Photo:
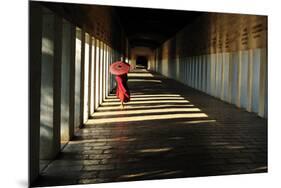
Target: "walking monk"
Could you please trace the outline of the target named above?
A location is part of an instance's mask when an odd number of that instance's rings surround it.
[[[117,84],[116,95],[120,100],[121,104],[120,106],[122,110],[124,107],[124,103],[129,102],[130,98],[130,94],[129,89],[127,85],[127,83],[128,79],[127,74],[124,74],[120,75],[116,75],[115,79]]]
[[[130,98],[130,93],[127,84],[128,79],[127,74],[128,73],[130,69],[130,65],[127,63],[120,61],[119,61],[110,65],[110,72],[115,75],[116,75],[115,79],[117,84],[116,92],[116,96],[120,99],[121,104],[120,106],[122,110],[124,107],[124,103],[129,102]]]

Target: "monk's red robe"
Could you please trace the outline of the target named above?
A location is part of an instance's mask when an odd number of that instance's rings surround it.
[[[122,74],[124,75],[116,75],[115,79],[117,83],[116,95],[120,100],[122,102],[128,102],[130,99],[130,94],[129,89],[127,85],[127,79],[128,81],[127,74]]]

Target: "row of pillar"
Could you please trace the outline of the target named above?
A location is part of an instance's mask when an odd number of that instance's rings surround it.
[[[181,57],[171,58],[162,53],[162,49],[159,48],[155,51],[157,60],[150,65],[151,69],[171,78],[175,79],[191,87],[199,90],[222,100],[233,104],[250,112],[254,112],[263,117],[267,117],[267,49],[264,48],[247,50],[235,52],[228,52],[203,55],[199,56]]]
[[[40,161],[49,161],[55,158],[59,152],[63,144],[70,140],[74,136],[75,130],[80,128],[97,109],[108,95],[114,86],[114,78],[109,72],[109,67],[111,63],[120,59],[120,54],[103,41],[99,40],[84,29],[77,26],[36,2],[30,3],[30,29],[29,64],[30,72],[29,99],[30,103],[29,108],[30,115],[29,120],[29,147],[29,162],[30,166],[29,171],[29,181],[33,183],[40,171]]]

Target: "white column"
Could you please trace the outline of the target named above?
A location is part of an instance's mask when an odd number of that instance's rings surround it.
[[[96,48],[95,39],[96,38],[92,37],[92,41],[91,46],[92,44],[91,50],[92,48],[91,53],[92,53],[91,58],[91,76],[90,80],[91,78],[90,84],[91,82],[91,89],[90,94],[91,92],[90,108],[90,114],[94,113],[95,97],[95,61],[96,59],[95,54]]]
[[[68,141],[70,138],[70,123],[69,119],[70,115],[69,116],[70,108],[70,77],[71,47],[70,49],[71,43],[71,26],[69,22],[65,20],[63,20],[63,24],[62,33],[63,31],[62,38],[62,61],[61,82],[61,141]]]
[[[89,69],[90,45],[90,35],[87,33],[84,34],[85,39],[84,46],[84,51],[83,74],[83,78],[84,84],[83,82],[84,87],[83,88],[84,90],[83,95],[84,93],[83,100],[83,123],[85,123],[88,119],[89,111],[88,113],[89,105],[89,95],[88,90],[89,92]]]
[[[100,42],[97,38],[96,40],[96,53],[95,70],[95,111],[98,107],[99,105],[99,89],[100,85],[99,87],[100,70],[99,66],[100,64]]]
[[[76,36],[75,45],[76,43],[75,50],[75,89],[75,121],[74,119],[75,128],[78,128],[80,124],[80,101],[81,90],[80,92],[81,86],[81,67],[82,43],[82,31],[80,28],[76,27]]]

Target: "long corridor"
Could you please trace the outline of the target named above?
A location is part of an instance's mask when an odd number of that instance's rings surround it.
[[[37,186],[66,185],[81,183],[83,184],[122,181],[188,177],[267,172],[267,121],[253,113],[251,113],[191,88],[176,81],[143,69],[136,69],[128,74],[129,78],[128,82],[131,93],[131,101],[121,110],[119,101],[113,93],[108,97],[79,131],[75,133],[75,137],[67,144],[57,158],[48,165],[43,171],[35,184]]]

